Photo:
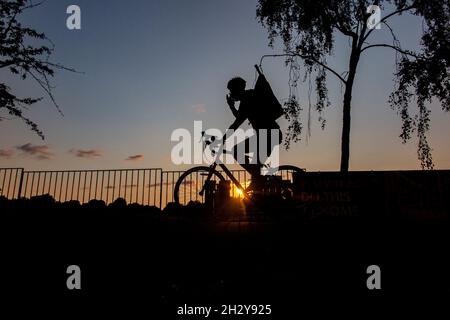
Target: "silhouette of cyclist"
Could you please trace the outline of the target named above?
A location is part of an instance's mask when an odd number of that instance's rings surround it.
[[[282,140],[282,134],[279,126],[275,119],[259,108],[261,104],[258,97],[253,89],[246,90],[246,81],[238,76],[229,81],[227,87],[230,93],[226,97],[227,103],[236,119],[229,129],[234,130],[238,129],[247,119],[256,133],[257,145],[257,150],[250,150],[250,138],[248,138],[233,147],[233,156],[238,163],[241,158],[238,154],[238,150],[245,150],[245,153],[253,152],[256,157],[256,161],[251,161],[249,157],[245,156],[245,162],[240,164],[243,168],[251,174],[251,183],[247,190],[256,190],[261,188],[264,180],[261,176],[261,169],[264,163],[270,156],[274,148],[280,144]],[[264,139],[264,135],[261,135],[260,129],[267,129],[266,140],[266,146],[267,154],[263,155],[260,154],[260,139]],[[278,130],[278,139],[271,138],[271,129]],[[235,106],[236,101],[240,102],[238,110]]]

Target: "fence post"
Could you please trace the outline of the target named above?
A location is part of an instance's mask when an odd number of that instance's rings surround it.
[[[163,209],[162,206],[162,200],[163,196],[162,198],[163,186],[163,175],[164,171],[161,170],[160,173],[160,207],[161,211]]]

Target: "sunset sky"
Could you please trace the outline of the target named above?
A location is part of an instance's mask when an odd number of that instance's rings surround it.
[[[251,88],[255,80],[254,64],[265,54],[281,53],[281,43],[276,44],[274,50],[268,47],[267,31],[256,20],[257,0],[184,0],[83,1],[47,0],[44,4],[25,13],[22,20],[25,24],[45,33],[57,45],[52,59],[84,73],[58,72],[54,80],[56,98],[64,113],[63,117],[56,111],[47,97],[29,110],[26,115],[38,123],[47,138],[43,141],[19,120],[0,121],[0,167],[23,167],[27,169],[76,169],[143,168],[186,169],[172,164],[170,160],[172,130],[179,128],[193,129],[194,120],[202,120],[205,127],[224,129],[234,120],[225,100],[227,81],[235,76],[242,76]],[[350,170],[377,170],[420,169],[416,154],[416,141],[403,145],[399,137],[401,125],[400,117],[386,103],[393,86],[394,54],[390,49],[377,48],[364,52],[358,71],[353,98]],[[328,75],[328,87],[332,104],[325,114],[327,126],[322,132],[316,113],[312,114],[311,136],[281,154],[281,162],[303,167],[310,171],[334,171],[339,169],[342,108],[343,91],[333,75]],[[436,102],[432,107],[432,128],[429,135],[436,168],[446,169],[450,167],[449,139],[450,135],[450,114],[442,111]],[[404,16],[390,20],[405,49],[416,49],[423,25],[417,17]],[[280,101],[288,97],[288,75],[283,60],[270,58],[263,62],[264,71]],[[43,92],[31,81],[21,81],[2,70],[0,74],[3,80],[22,96],[42,96]],[[348,41],[337,35],[335,53],[329,63],[342,73],[347,67]],[[66,29],[66,8],[72,4],[80,5],[82,15],[82,30],[74,31]],[[391,42],[389,31],[383,28],[372,33],[371,43]],[[307,119],[308,109],[307,82],[302,90],[303,117]]]

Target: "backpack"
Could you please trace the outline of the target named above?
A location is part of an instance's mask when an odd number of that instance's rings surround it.
[[[278,100],[275,96],[271,87],[264,75],[261,72],[258,66],[254,65],[258,72],[258,77],[255,86],[254,90],[258,101],[258,103],[264,113],[264,116],[272,120],[276,120],[282,116],[284,112],[282,106]]]

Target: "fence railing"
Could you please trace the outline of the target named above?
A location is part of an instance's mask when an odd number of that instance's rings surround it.
[[[44,171],[26,171],[22,168],[0,168],[0,195],[10,199],[16,199],[22,197],[28,198],[39,195],[49,194],[57,201],[62,202],[74,200],[82,203],[86,203],[93,199],[102,200],[108,204],[120,197],[125,199],[129,203],[136,203],[164,208],[168,203],[174,201],[174,188],[177,181],[184,171],[164,171],[160,168],[132,169],[86,170]],[[187,181],[189,191],[183,190],[182,199],[184,204],[190,201],[204,201],[203,197],[198,194],[199,188],[203,187],[205,176],[197,176],[195,181]],[[250,175],[244,170],[230,170],[234,177],[245,187],[250,180]],[[231,188],[231,195],[236,196],[237,189]]]
[[[21,180],[23,176],[23,168],[0,168],[0,195],[11,199],[15,199],[19,197],[21,193]]]
[[[156,168],[149,169],[121,169],[99,170],[45,171],[23,171],[22,188],[21,197],[29,198],[36,195],[49,194],[57,201],[63,202],[65,201],[76,200],[83,204],[93,199],[106,201],[104,202],[108,204],[120,197],[125,199],[129,203],[139,203],[145,205],[161,206],[161,198],[159,185],[162,169]]]

